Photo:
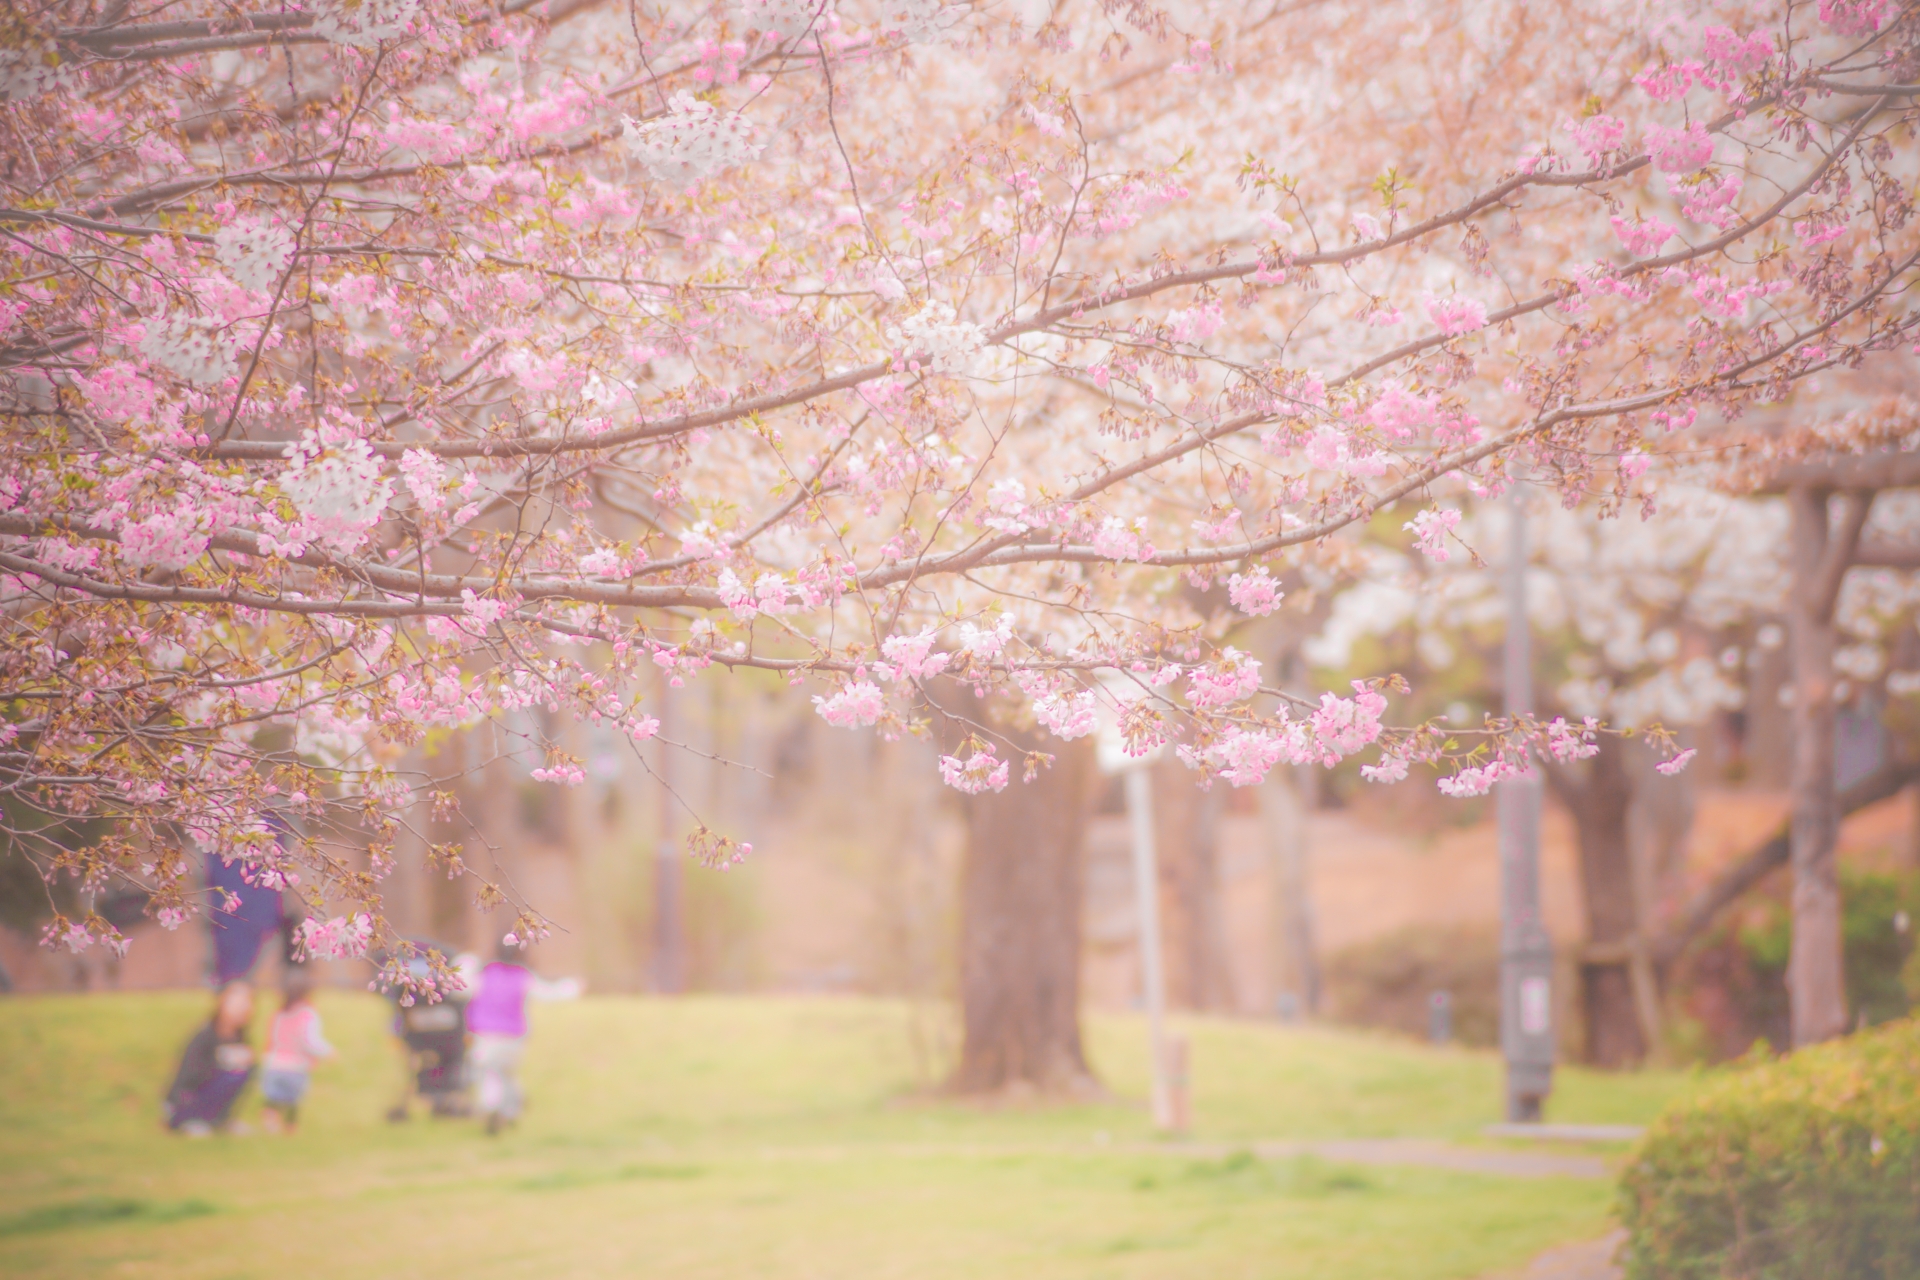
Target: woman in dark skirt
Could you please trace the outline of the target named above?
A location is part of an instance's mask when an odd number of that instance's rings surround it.
[[[236,1100],[254,1071],[254,1052],[249,1039],[254,1002],[250,985],[236,981],[221,989],[212,1019],[197,1032],[187,1046],[162,1108],[168,1128],[192,1136],[203,1136],[227,1125]]]

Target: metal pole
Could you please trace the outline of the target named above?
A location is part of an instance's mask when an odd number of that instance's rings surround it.
[[[1152,1110],[1155,1126],[1164,1130],[1174,1128],[1173,1100],[1168,1080],[1168,1059],[1165,1032],[1165,997],[1160,934],[1155,838],[1149,766],[1135,763],[1125,769],[1125,794],[1131,829],[1143,995],[1149,1018]]]
[[[667,742],[668,735],[682,731],[675,714],[677,699],[664,672],[660,680],[659,721],[655,767],[659,783],[658,835],[653,866],[652,988],[659,994],[678,994],[684,986],[683,863],[678,837],[680,829],[676,807],[673,749]]]
[[[1554,1060],[1551,987],[1552,950],[1540,911],[1539,840],[1543,781],[1538,769],[1530,768],[1526,775],[1501,781],[1497,798],[1502,882],[1501,1035],[1506,1067],[1506,1111],[1509,1122],[1535,1122],[1541,1118],[1542,1104],[1551,1091]],[[1508,616],[1505,640],[1504,701],[1508,717],[1530,714],[1533,708],[1530,632],[1526,606],[1527,536],[1525,516],[1516,484],[1507,493],[1509,528],[1505,589]]]

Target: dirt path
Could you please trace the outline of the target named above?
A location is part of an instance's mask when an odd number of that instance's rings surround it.
[[[1617,1231],[1601,1239],[1555,1248],[1537,1257],[1523,1270],[1489,1277],[1485,1280],[1621,1280],[1623,1271],[1613,1258],[1625,1235]]]
[[[1221,1142],[1131,1142],[1051,1144],[882,1144],[877,1146],[779,1147],[762,1151],[763,1157],[782,1160],[839,1159],[866,1152],[883,1151],[889,1154],[961,1158],[1018,1155],[1086,1156],[1103,1155],[1157,1156],[1212,1160],[1247,1151],[1266,1161],[1311,1156],[1331,1162],[1378,1166],[1413,1166],[1503,1177],[1602,1179],[1612,1175],[1606,1161],[1599,1156],[1464,1146],[1437,1140],[1402,1138],[1352,1139]]]
[[[1250,1150],[1262,1159],[1281,1159],[1309,1155],[1330,1161],[1371,1165],[1409,1165],[1509,1177],[1561,1177],[1600,1179],[1611,1175],[1606,1162],[1598,1156],[1462,1146],[1433,1140],[1394,1138],[1269,1142],[1242,1144],[1174,1144],[1140,1149],[1217,1158],[1238,1150]]]

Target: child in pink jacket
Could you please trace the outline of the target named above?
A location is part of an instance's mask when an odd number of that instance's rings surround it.
[[[268,1107],[262,1118],[269,1131],[292,1133],[297,1124],[298,1106],[308,1087],[311,1068],[316,1061],[333,1055],[334,1049],[324,1038],[319,1015],[311,1002],[311,981],[297,970],[289,974],[284,985],[284,1007],[270,1022],[261,1083],[262,1095]]]

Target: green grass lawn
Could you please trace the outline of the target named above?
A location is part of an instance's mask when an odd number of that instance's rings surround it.
[[[1515,1265],[1544,1246],[1605,1231],[1611,1188],[1599,1180],[1498,1178],[1418,1168],[1336,1166],[1310,1158],[1263,1162],[1230,1147],[1254,1139],[1407,1136],[1471,1141],[1498,1110],[1499,1062],[1492,1056],[1351,1033],[1191,1020],[1196,1139],[1229,1147],[1206,1156],[1149,1149],[1142,1026],[1132,1018],[1089,1018],[1091,1053],[1113,1101],[1066,1107],[985,1109],[929,1099],[917,1087],[909,1008],[875,1000],[601,998],[536,1008],[525,1076],[532,1104],[520,1128],[492,1141],[467,1122],[382,1122],[399,1074],[383,1003],[369,996],[327,994],[320,1004],[341,1059],[319,1069],[299,1135],[180,1140],[158,1129],[157,1095],[207,999],[185,993],[0,1000],[0,1275],[11,1277],[576,1277],[801,1278],[1096,1277],[1446,1280]],[[1686,1077],[1562,1072],[1549,1118],[1593,1122],[1643,1122]]]

